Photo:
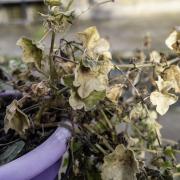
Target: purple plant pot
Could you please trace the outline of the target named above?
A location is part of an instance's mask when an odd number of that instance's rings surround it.
[[[57,177],[61,162],[62,157],[66,151],[67,149],[67,144],[68,140],[71,136],[71,132],[67,128],[61,127],[59,127],[45,142],[30,152],[11,162],[0,167],[0,180],[53,180]]]

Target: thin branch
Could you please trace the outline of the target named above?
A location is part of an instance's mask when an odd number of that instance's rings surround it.
[[[43,36],[39,41],[40,44],[43,40],[44,41],[51,31],[51,29],[49,30],[47,30]]]
[[[100,146],[100,145],[96,143],[95,146],[97,149],[105,155],[109,154]]]
[[[111,151],[113,151],[114,150],[112,146],[111,146],[106,138],[100,135],[93,129],[87,124],[82,125],[90,132],[96,135],[97,135],[97,136],[101,141],[102,139],[103,144]]]
[[[152,63],[145,63],[139,64],[141,63],[137,64],[126,64],[114,65],[121,69],[137,68],[141,68],[154,67],[157,65],[155,64],[151,62]],[[168,64],[168,66],[177,62],[180,61],[180,58],[178,57],[176,58],[160,64],[163,66],[167,66]]]
[[[53,58],[53,54],[55,39],[55,33],[56,32],[52,31],[51,39],[51,43],[49,55],[49,60],[50,74],[50,79],[52,83],[54,80],[54,67]]]
[[[115,65],[115,68],[121,72],[131,85],[134,89],[135,90],[137,95],[139,96],[137,97],[141,97],[141,96],[138,90],[134,85],[132,81],[131,83],[131,81],[127,76],[121,69],[119,66]]]
[[[113,130],[114,129],[112,124],[108,118],[103,110],[101,108],[100,112],[101,110],[101,113],[103,116],[110,129]]]
[[[59,60],[56,59],[56,61],[61,61],[61,63],[63,59],[66,63],[66,61],[71,62],[75,64],[79,64],[78,63],[69,59],[58,55],[54,55],[55,58],[59,58]]]
[[[105,0],[105,1],[94,3],[96,4],[91,5],[86,9],[79,14],[76,18],[79,19],[80,15],[81,16],[90,10],[91,10],[98,7],[107,3],[111,3],[115,1],[111,0]]]

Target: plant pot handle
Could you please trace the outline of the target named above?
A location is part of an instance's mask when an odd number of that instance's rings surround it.
[[[38,180],[53,180],[55,176],[57,176],[59,167],[60,165],[60,160],[66,151],[67,147],[67,143],[70,137],[71,137],[71,133],[70,130],[64,127],[59,127],[45,142],[30,152],[15,160],[11,162],[0,167],[0,180],[33,180],[31,179]],[[52,173],[52,177],[45,176],[45,174],[49,174]],[[46,177],[45,179],[42,177]]]

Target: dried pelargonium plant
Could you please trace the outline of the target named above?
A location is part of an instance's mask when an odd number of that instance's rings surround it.
[[[158,117],[166,114],[170,106],[178,101],[178,96],[180,92],[180,69],[178,65],[180,48],[180,32],[177,27],[166,40],[167,46],[175,53],[173,59],[161,53],[154,51],[136,57],[133,63],[129,60],[117,63],[115,63],[110,51],[110,46],[107,40],[101,37],[96,27],[90,27],[81,32],[77,33],[77,40],[69,41],[65,39],[60,39],[59,44],[55,45],[55,40],[61,32],[66,31],[73,22],[74,17],[74,13],[71,9],[72,1],[66,2],[66,5],[57,1],[46,1],[49,10],[49,14],[41,14],[44,19],[46,31],[44,36],[39,42],[33,41],[25,37],[18,40],[17,45],[21,47],[23,51],[22,61],[27,65],[25,69],[14,72],[14,84],[23,94],[22,99],[14,101],[7,107],[5,122],[5,130],[13,129],[23,138],[27,138],[31,132],[42,127],[46,130],[46,128],[55,127],[61,122],[61,115],[68,118],[73,124],[73,136],[69,145],[69,154],[68,158],[64,160],[66,171],[60,175],[62,179],[113,180],[156,180],[167,180],[179,177],[180,166],[177,164],[176,155],[179,151],[177,145],[171,142],[167,144],[161,137],[160,129],[162,128],[158,121]],[[49,48],[43,44],[43,40],[51,34],[51,43]],[[26,111],[21,110],[26,106]],[[27,102],[31,102],[29,107]]]

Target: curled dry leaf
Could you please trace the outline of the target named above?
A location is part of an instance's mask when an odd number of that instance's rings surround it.
[[[75,66],[75,62],[67,61],[59,57],[58,59],[59,60],[55,62],[56,70],[58,74],[62,74],[62,72],[64,76],[64,73],[68,74],[72,74],[74,70]]]
[[[104,157],[104,162],[102,166],[102,172],[101,174],[102,180],[136,180],[136,173],[140,172],[139,171],[138,163],[136,159],[135,158],[133,151],[129,149],[127,149],[122,145],[118,145],[114,151],[110,154]]]
[[[40,83],[34,84],[33,84],[31,88],[33,93],[38,96],[43,96],[48,95],[49,91],[50,93],[50,89],[51,88],[47,87],[46,82],[42,81]]]
[[[28,116],[19,109],[19,105],[17,100],[15,100],[8,106],[7,106],[5,119],[4,120],[4,129],[6,133],[7,133],[9,129],[12,129],[16,131],[19,135],[23,135],[25,133],[26,129],[28,129],[30,126],[30,122]]]
[[[157,91],[153,91],[155,92],[152,92],[150,96],[150,100],[152,103],[152,104],[156,106],[156,110],[160,115],[164,115],[168,110],[170,105],[171,105],[177,102],[178,98],[176,95],[169,93],[164,93]]]
[[[123,91],[123,85],[121,84],[117,84],[113,86],[107,88],[106,93],[106,97],[111,101],[115,103],[119,102],[118,101],[118,98],[122,95]]]
[[[179,66],[175,65],[171,65],[169,68],[164,71],[164,76],[163,76],[166,81],[168,81],[172,82],[172,85],[175,90],[176,93],[180,93],[180,70]]]
[[[86,112],[87,111],[90,110],[96,106],[99,102],[99,101],[104,99],[105,97],[105,91],[99,91],[101,92],[96,91],[92,92],[88,97],[83,99],[80,97],[78,95],[75,91],[72,90],[71,95],[69,99],[69,102],[71,106],[74,110],[76,110],[84,108]]]
[[[75,63],[69,62],[65,62],[61,61],[63,62],[58,63],[60,62],[56,63],[56,67],[58,68],[59,67],[63,69],[65,73],[69,74],[70,72],[70,74],[74,72],[73,71],[75,67]]]
[[[23,37],[24,38],[20,38],[17,42],[17,45],[21,47],[23,51],[23,55],[22,58],[25,63],[34,63],[39,67],[41,67],[41,61],[43,57],[43,52],[42,47],[39,47],[41,46],[35,43],[31,40],[27,38]]]
[[[161,57],[160,53],[156,51],[152,51],[150,54],[150,62],[156,63],[160,63],[161,59]]]
[[[169,36],[166,40],[165,42],[166,44],[169,48],[177,53],[180,53],[180,27],[176,27],[175,29]]]

